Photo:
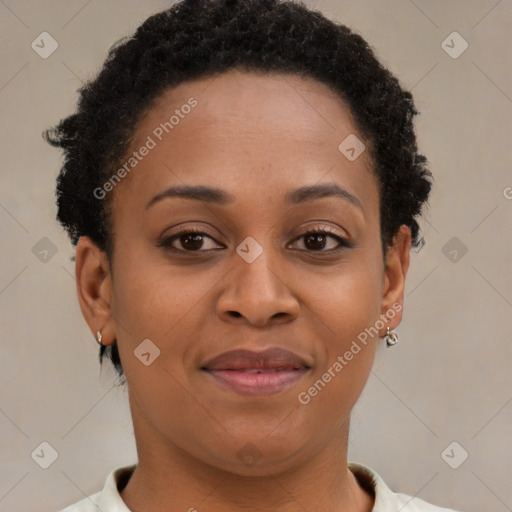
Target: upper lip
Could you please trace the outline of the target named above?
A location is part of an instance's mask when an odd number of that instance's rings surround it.
[[[200,369],[213,371],[226,370],[248,370],[255,369],[262,370],[275,369],[280,370],[309,369],[310,367],[303,358],[292,352],[283,348],[277,347],[272,347],[260,352],[244,349],[233,350],[225,352],[207,361]]]

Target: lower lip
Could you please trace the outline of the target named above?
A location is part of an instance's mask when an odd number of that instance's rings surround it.
[[[306,368],[299,370],[284,370],[275,372],[261,373],[251,373],[233,370],[205,370],[210,375],[220,384],[239,394],[252,396],[263,395],[271,395],[276,394],[289,388],[298,382],[308,370]]]

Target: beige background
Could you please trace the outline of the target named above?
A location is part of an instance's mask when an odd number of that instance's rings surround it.
[[[307,2],[332,17],[359,30],[376,49],[378,55],[414,93],[421,115],[416,122],[420,144],[437,179],[423,231],[427,246],[413,255],[399,345],[381,350],[373,373],[354,414],[349,458],[374,467],[392,488],[462,511],[512,511],[512,371],[512,240],[512,141],[511,0],[322,0]],[[100,489],[111,469],[137,460],[125,391],[114,387],[114,373],[99,370],[96,343],[83,320],[76,300],[71,245],[55,220],[54,185],[60,162],[59,152],[43,143],[41,131],[72,111],[81,81],[94,76],[114,41],[132,32],[145,17],[172,4],[167,0],[95,0],[1,0],[0,5],[0,83],[1,175],[0,204],[2,264],[0,270],[1,363],[0,380],[0,512],[53,512]],[[60,47],[45,60],[31,49],[31,43],[42,31],[49,31]],[[58,452],[58,459],[45,471],[30,456],[44,440]],[[455,30],[470,44],[467,50],[455,60],[440,45]],[[58,251],[44,264],[31,249],[46,236]],[[466,450],[470,457],[455,470],[440,455],[453,440],[459,443],[447,458],[454,466]],[[458,247],[445,246],[455,236]],[[461,257],[462,243],[468,252]]]

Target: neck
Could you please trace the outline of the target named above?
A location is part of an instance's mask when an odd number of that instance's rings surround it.
[[[141,425],[134,421],[135,434],[139,459],[136,469],[125,488],[120,492],[122,499],[133,512],[147,511],[154,512],[201,512],[205,510],[212,512],[233,512],[241,510],[248,512],[270,511],[275,512],[302,512],[306,510],[322,510],[352,512],[371,512],[374,499],[362,489],[347,466],[348,422],[339,432],[334,441],[324,446],[322,450],[285,469],[273,471],[270,467],[263,475],[254,476],[240,475],[217,468],[194,457],[166,439],[162,439],[146,425]]]

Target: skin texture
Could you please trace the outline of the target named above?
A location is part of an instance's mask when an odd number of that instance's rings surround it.
[[[192,509],[215,511],[370,511],[374,501],[358,484],[346,464],[350,413],[367,380],[379,339],[376,335],[306,406],[297,401],[298,393],[308,390],[366,328],[374,325],[395,303],[403,304],[405,279],[409,264],[410,229],[402,226],[384,260],[380,240],[378,182],[371,171],[372,161],[368,150],[351,163],[337,148],[350,133],[364,141],[343,101],[324,84],[300,76],[232,71],[213,77],[185,83],[162,94],[137,127],[132,150],[138,149],[157,127],[192,97],[199,102],[113,190],[114,245],[112,262],[86,236],[79,239],[76,256],[76,272],[81,310],[93,333],[101,328],[105,345],[117,339],[127,380],[139,460],[138,467],[121,495],[131,511],[180,511]],[[208,360],[228,350],[243,348],[259,351],[270,346],[284,347],[305,359],[312,368],[291,388],[270,396],[244,397],[217,384],[200,367]],[[165,198],[147,209],[146,204],[167,186],[185,184],[214,186],[234,196],[234,202],[222,205],[181,198]],[[301,186],[334,183],[356,196],[362,208],[339,196],[316,199],[294,206],[285,202],[286,193]],[[171,243],[180,253],[158,246],[158,240],[175,234],[178,227],[196,227],[207,233],[199,250],[186,252],[183,237]],[[354,245],[333,253],[339,242],[329,236],[322,245],[301,236],[310,228],[327,229]],[[149,367],[133,355],[138,345],[148,337],[162,351]],[[252,264],[241,258],[235,249],[250,235],[264,251]],[[250,444],[257,451],[256,464],[246,464],[239,452]],[[401,322],[401,310],[379,332],[380,337]]]

